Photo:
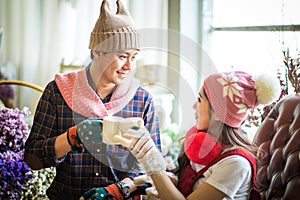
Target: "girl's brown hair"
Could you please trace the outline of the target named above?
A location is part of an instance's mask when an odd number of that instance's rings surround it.
[[[243,133],[241,128],[234,128],[223,123],[223,122],[219,121],[217,126],[220,127],[216,130],[219,130],[218,141],[223,144],[224,144],[223,149],[234,147],[238,147],[243,148],[247,150],[252,154],[255,159],[257,159],[258,148],[254,145],[250,139]],[[182,144],[180,153],[178,157],[178,167],[175,171],[174,170],[175,174],[180,175],[184,169],[189,163],[189,159],[187,157],[184,152],[184,144],[183,146]],[[211,111],[214,112],[212,107],[210,103],[209,103]],[[208,100],[205,90],[204,91],[204,95]],[[184,141],[184,138],[179,139]],[[215,133],[211,133],[209,134],[213,134]]]

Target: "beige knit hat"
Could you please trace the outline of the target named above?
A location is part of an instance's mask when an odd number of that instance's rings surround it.
[[[111,11],[108,0],[103,0],[100,10],[100,15],[97,21],[91,34],[89,48],[92,50],[98,50],[108,52],[112,52],[121,51],[127,49],[139,49],[139,39],[138,34],[136,30],[134,21],[125,7],[121,1],[119,0],[116,1],[117,7],[117,12],[115,13]]]

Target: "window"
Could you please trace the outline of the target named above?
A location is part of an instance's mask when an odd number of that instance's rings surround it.
[[[211,51],[209,52],[218,69],[222,71],[232,69],[242,69],[251,73],[263,72],[263,70],[275,72],[283,65],[283,55],[282,51],[289,49],[291,56],[296,56],[299,52],[298,48],[300,40],[300,18],[296,9],[299,8],[300,2],[296,0],[266,0],[262,1],[256,0],[241,1],[237,0],[215,0],[211,9],[212,27],[209,37]]]

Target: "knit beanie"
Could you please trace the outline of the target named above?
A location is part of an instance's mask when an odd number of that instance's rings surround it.
[[[138,34],[136,30],[134,21],[125,7],[121,1],[119,0],[116,1],[117,7],[117,11],[115,14],[111,9],[108,0],[103,0],[102,4],[100,8],[100,15],[97,21],[91,34],[90,40],[89,49],[93,50],[97,50],[107,52],[113,52],[122,51],[126,49],[139,49],[139,39]]]
[[[213,74],[209,76],[204,80],[204,84],[203,86],[206,93],[209,101],[216,115],[221,121],[229,126],[236,128],[240,126],[244,121],[248,114],[248,110],[251,108],[256,108],[260,104],[267,104],[272,102],[278,99],[281,91],[279,81],[276,77],[265,74],[260,75],[255,78],[247,73],[240,71],[233,71],[235,72]]]

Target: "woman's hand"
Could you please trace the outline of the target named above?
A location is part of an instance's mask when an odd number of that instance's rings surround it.
[[[127,130],[125,134],[120,135],[116,135],[113,139],[118,142],[123,146],[128,148],[131,152],[143,166],[148,174],[153,174],[161,172],[166,170],[166,162],[161,153],[156,147],[154,142],[151,137],[148,130],[144,127],[134,127],[132,128]]]

